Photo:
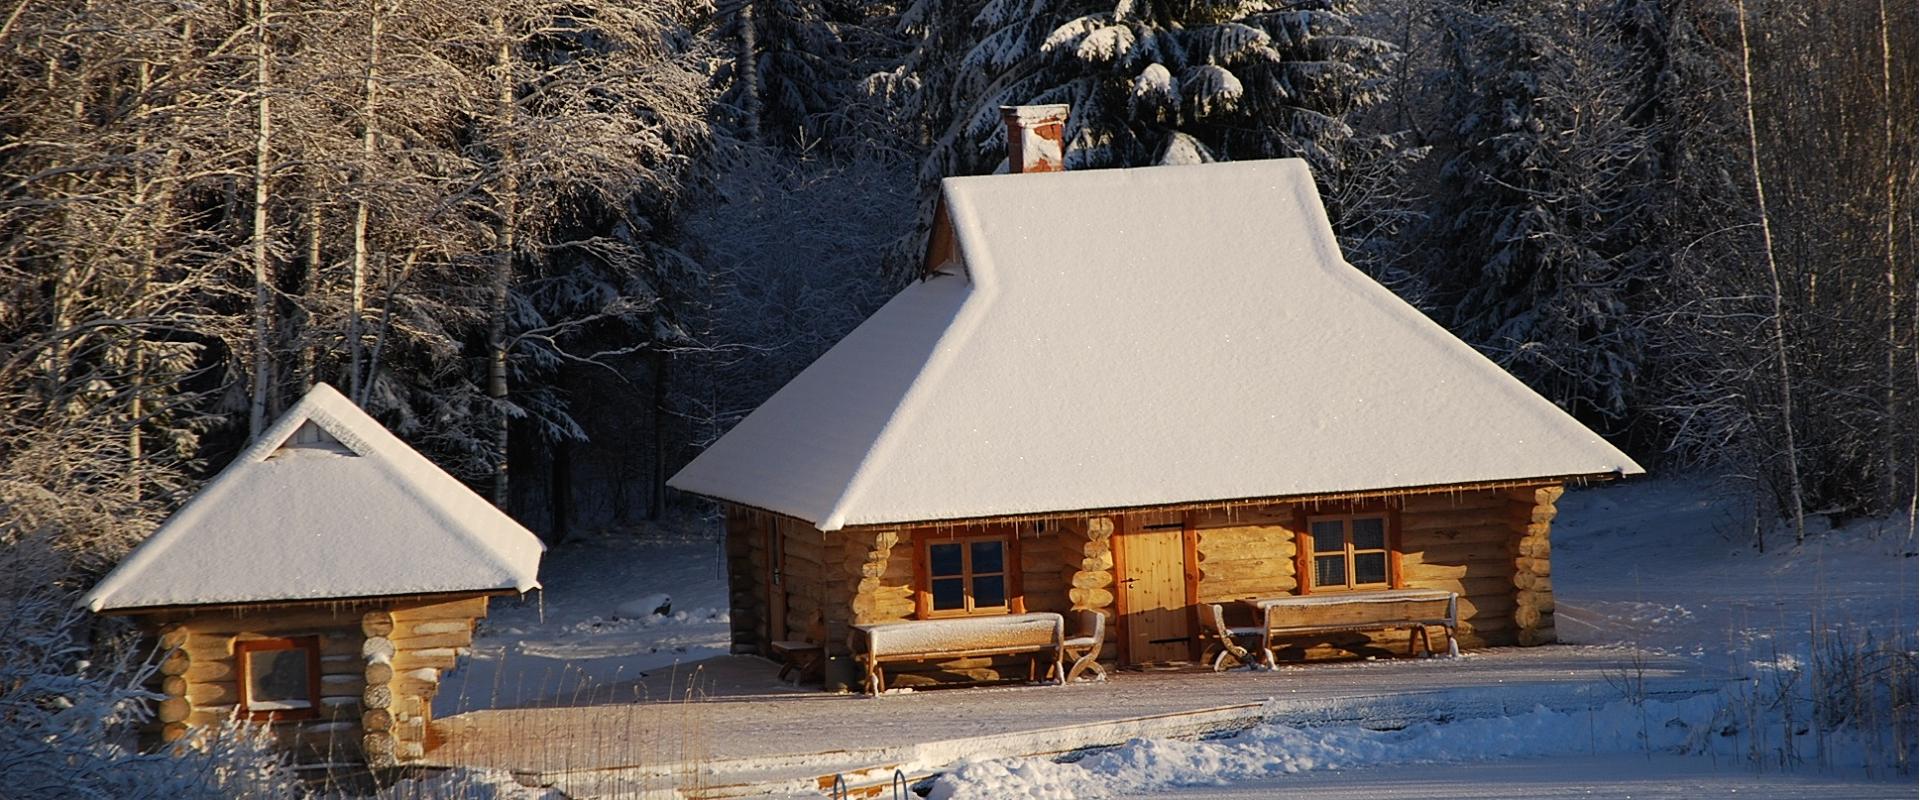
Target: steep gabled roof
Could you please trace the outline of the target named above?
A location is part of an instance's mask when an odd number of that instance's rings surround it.
[[[93,589],[81,602],[96,611],[168,606],[276,602],[535,588],[543,545],[537,537],[393,435],[331,386],[316,386]]]
[[[675,488],[793,516],[830,531],[841,527],[1585,475],[1642,473],[1630,458],[1343,260],[1305,162],[1285,160],[947,179],[942,188],[965,273],[933,277],[906,289],[668,481]]]

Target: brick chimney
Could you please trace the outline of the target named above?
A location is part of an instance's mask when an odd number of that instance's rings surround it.
[[[1061,103],[1053,105],[1002,106],[1000,110],[1007,130],[1008,168],[1009,173],[1044,172],[1064,171],[1064,131],[1070,107]]]

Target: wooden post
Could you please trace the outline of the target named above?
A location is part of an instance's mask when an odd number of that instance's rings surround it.
[[[1068,593],[1072,610],[1095,610],[1109,618],[1108,631],[1117,630],[1114,593],[1115,563],[1112,547],[1114,523],[1111,517],[1094,517],[1077,526],[1065,526],[1062,535],[1076,551],[1069,554],[1078,557],[1077,563],[1070,559],[1069,564],[1075,567],[1070,580]]]

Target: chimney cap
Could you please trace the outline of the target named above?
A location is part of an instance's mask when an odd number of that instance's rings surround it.
[[[1000,110],[1003,120],[1029,125],[1057,121],[1064,121],[1069,114],[1070,106],[1066,104],[1042,104],[1036,105],[1001,106]]]

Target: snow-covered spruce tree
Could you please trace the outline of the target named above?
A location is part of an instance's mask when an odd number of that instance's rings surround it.
[[[743,139],[795,147],[820,134],[817,116],[832,111],[840,102],[849,78],[849,55],[841,40],[840,22],[830,18],[828,6],[820,0],[724,0],[716,4],[715,14],[722,36],[729,41],[731,53],[722,62],[716,78],[724,89],[719,102],[735,120]]]
[[[1440,147],[1448,153],[1422,244],[1430,256],[1427,271],[1450,301],[1445,312],[1456,332],[1553,400],[1593,421],[1617,419],[1627,411],[1627,391],[1642,362],[1642,333],[1632,322],[1630,299],[1657,264],[1651,233],[1655,207],[1647,203],[1651,142],[1647,129],[1628,120],[1636,90],[1615,33],[1595,1],[1544,7],[1533,4],[1457,3],[1439,9],[1452,100]]]

